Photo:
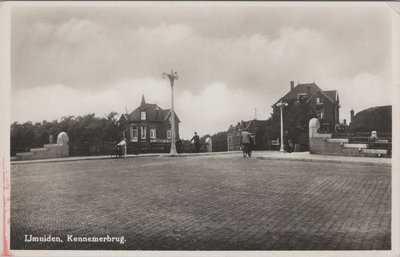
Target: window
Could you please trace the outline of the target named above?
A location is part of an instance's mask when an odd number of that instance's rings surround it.
[[[323,98],[317,97],[316,100],[316,104],[323,104]]]
[[[138,140],[138,127],[135,125],[131,125],[130,130],[130,136],[131,142],[137,142]]]
[[[167,139],[171,139],[171,130],[169,130],[171,129],[167,130]]]
[[[297,101],[299,102],[303,101],[307,99],[308,95],[307,93],[301,93],[297,94]]]
[[[141,120],[146,120],[146,112],[145,111],[141,111]]]
[[[141,139],[146,139],[146,126],[141,126]]]
[[[324,119],[324,110],[322,107],[321,109],[317,109],[317,113],[318,119]]]
[[[155,139],[156,137],[156,128],[152,127],[154,128],[150,128],[150,137],[151,139]]]

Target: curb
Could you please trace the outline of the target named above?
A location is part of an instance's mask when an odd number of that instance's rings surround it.
[[[292,158],[272,157],[268,157],[263,156],[259,157],[255,157],[256,159],[267,160],[276,160],[295,161],[308,162],[327,163],[354,164],[364,165],[371,166],[379,166],[392,167],[392,163],[382,163],[363,161],[357,161],[345,160],[341,160],[325,159],[327,160],[319,159],[312,159]]]
[[[11,161],[10,163],[11,165],[28,164],[40,163],[63,162],[82,161],[91,160],[122,159],[124,158],[116,158],[108,155],[106,156],[99,156],[79,157],[59,158],[49,159],[33,160]],[[223,155],[240,153],[240,151],[229,151],[231,152],[227,152],[193,153],[195,154],[186,153],[172,156],[169,154],[156,154],[134,155],[127,155],[125,159],[138,158],[155,158],[153,157],[162,158],[169,158],[176,157],[180,158],[194,156],[206,156]]]

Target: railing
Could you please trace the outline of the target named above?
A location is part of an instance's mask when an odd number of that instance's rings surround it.
[[[108,150],[114,150],[116,145],[116,142],[111,142],[105,141],[98,139],[94,141],[94,145],[95,145],[100,148]]]
[[[70,156],[77,156],[100,155],[114,155],[116,150],[115,151],[116,142],[109,142],[98,139],[92,142],[76,143],[70,143]],[[148,153],[169,153],[171,145],[170,143],[154,142],[150,143],[146,142],[146,143],[127,142],[127,154],[134,154],[136,155]],[[184,153],[190,153],[194,152],[194,145],[190,143],[183,143],[180,149],[177,145],[177,151]],[[206,152],[207,144],[200,144],[199,152]]]
[[[388,151],[388,155],[391,155],[392,147],[392,140],[391,133],[379,133],[377,139],[371,139],[371,132],[339,132],[337,133],[332,134],[332,138],[341,138],[348,139],[350,144],[351,143],[356,143],[367,144],[369,149],[384,149]]]
[[[111,155],[115,153],[115,147],[116,143],[115,142],[111,142],[105,141],[98,139],[97,139],[92,142],[70,142],[69,144],[70,156],[79,156],[100,155]]]
[[[334,138],[370,138],[371,134],[371,132],[335,132],[337,133],[333,133],[332,136]],[[383,132],[378,134],[378,138],[381,139],[391,139],[392,136],[391,133],[383,133]]]
[[[10,148],[10,156],[16,156],[17,153],[22,153],[31,151],[30,150],[30,148],[28,147],[18,147],[14,148]]]

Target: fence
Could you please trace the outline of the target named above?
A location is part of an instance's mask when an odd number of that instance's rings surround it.
[[[69,142],[69,156],[86,156],[107,155],[111,155],[115,154],[115,147],[118,142],[111,142],[98,139],[91,142]],[[127,145],[127,154],[131,154],[158,153],[170,153],[170,143],[144,143],[138,144],[128,142]],[[190,153],[194,152],[194,147],[192,143],[183,142],[181,149],[176,149],[183,153]],[[29,152],[31,148],[27,147],[18,147],[10,149],[10,156],[16,156],[16,153]],[[200,144],[200,152],[206,152],[206,144]]]
[[[10,156],[16,156],[17,153],[21,153],[28,152],[30,151],[30,147],[16,147],[14,148],[10,148]]]
[[[100,140],[96,140],[92,142],[76,143],[70,143],[70,156],[79,156],[102,155],[111,155],[115,154],[115,150],[116,142],[109,142]],[[152,142],[154,143],[135,143],[127,142],[127,154],[136,154],[134,155],[149,153],[170,153],[170,143]],[[193,144],[187,143],[183,143],[180,152],[185,153],[191,153],[194,149]],[[200,152],[206,152],[206,144],[200,144]]]

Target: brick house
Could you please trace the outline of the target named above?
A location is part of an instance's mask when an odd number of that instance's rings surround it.
[[[270,127],[267,120],[258,120],[254,119],[249,121],[242,121],[236,125],[230,125],[230,126],[227,132],[227,151],[236,151],[240,150],[240,140],[241,130],[246,129],[253,136],[254,142],[254,150],[266,150],[270,149],[271,143],[269,139],[269,135]]]
[[[339,125],[339,107],[340,109],[339,96],[337,90],[332,90],[324,91],[314,83],[298,84],[295,87],[293,81],[290,82],[290,91],[286,94],[273,105],[274,111],[279,111],[279,108],[274,107],[281,99],[285,102],[289,102],[294,100],[296,102],[303,101],[307,103],[312,109],[319,119],[321,128],[320,127],[321,132],[330,133],[334,131]]]
[[[119,122],[123,135],[127,139],[128,147],[128,153],[132,153],[137,151],[142,152],[166,152],[170,150],[171,134],[171,109],[163,109],[156,104],[152,104],[146,103],[143,94],[140,106],[130,113],[121,115]],[[176,138],[179,138],[179,125],[180,121],[175,112],[175,126]]]

